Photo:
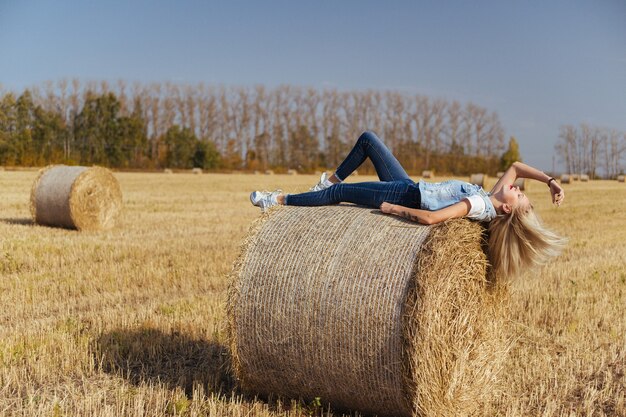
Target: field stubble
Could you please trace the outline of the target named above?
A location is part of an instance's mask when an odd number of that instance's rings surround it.
[[[37,172],[0,172],[0,295],[0,415],[84,415],[105,416],[184,415],[271,416],[304,415],[319,411],[316,405],[274,400],[268,403],[238,395],[228,372],[224,333],[226,279],[252,220],[258,216],[258,209],[249,205],[248,194],[252,189],[281,187],[290,192],[304,191],[317,180],[312,175],[285,176],[158,174],[117,173],[124,195],[125,210],[120,225],[108,232],[80,232],[36,226],[30,222],[28,206],[30,186]],[[603,415],[626,415],[626,202],[626,186],[612,181],[566,184],[566,200],[562,208],[551,207],[547,187],[534,183],[527,192],[544,221],[571,240],[564,254],[554,262],[511,283],[507,304],[507,326],[503,331],[513,342],[508,362],[501,377],[502,389],[481,409],[481,414],[518,416]],[[362,176],[354,180],[373,180]]]

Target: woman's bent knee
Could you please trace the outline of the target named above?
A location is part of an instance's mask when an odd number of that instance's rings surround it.
[[[363,142],[367,142],[380,141],[380,140],[376,134],[373,131],[367,130],[362,133],[358,139],[358,141]]]

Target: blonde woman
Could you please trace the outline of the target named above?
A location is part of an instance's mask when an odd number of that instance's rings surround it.
[[[488,194],[479,186],[457,180],[434,183],[412,181],[395,157],[379,138],[372,132],[363,132],[346,158],[329,178],[323,173],[319,183],[308,192],[297,194],[283,194],[280,190],[273,192],[255,191],[249,196],[252,204],[264,210],[273,205],[318,206],[348,202],[380,209],[384,213],[397,215],[422,224],[435,224],[454,218],[467,217],[473,220],[488,223],[490,261],[497,274],[505,276],[516,276],[528,267],[542,264],[559,254],[566,240],[546,229],[538,219],[528,198],[514,183],[517,178],[526,178],[543,182],[549,189],[553,203],[558,206],[564,201],[564,191],[555,179],[536,169],[520,162],[511,165]],[[347,184],[342,182],[368,158],[372,161],[380,181]]]

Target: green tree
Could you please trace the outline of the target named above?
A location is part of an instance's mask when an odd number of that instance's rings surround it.
[[[89,92],[81,112],[77,115],[75,123],[75,136],[81,164],[90,164],[119,165],[122,158],[122,144],[120,138],[120,132],[118,114],[121,105],[113,93],[109,93],[99,96]]]
[[[519,145],[515,137],[510,137],[508,145],[508,149],[503,154],[500,161],[500,170],[503,171],[505,170],[512,164],[516,161],[522,161],[519,149]]]
[[[15,131],[12,136],[11,140],[15,154],[15,163],[21,165],[34,165],[34,154],[33,139],[32,135],[35,124],[35,107],[33,103],[32,96],[29,90],[25,90],[23,94],[18,99],[16,103],[16,110]]]
[[[198,140],[193,132],[188,128],[181,128],[177,125],[174,125],[168,129],[163,140],[167,148],[166,160],[165,161],[166,166],[174,168],[192,168],[194,164],[194,156],[196,153]]]
[[[135,103],[135,107],[131,115],[118,118],[118,129],[119,157],[118,166],[127,166],[140,167],[146,165],[148,149],[148,142],[146,128],[146,123],[142,116],[141,106],[140,103]]]
[[[0,164],[5,165],[15,164],[15,151],[13,145],[13,138],[16,127],[16,97],[11,93],[6,93],[0,101]]]
[[[215,169],[219,167],[221,163],[221,156],[215,145],[212,141],[203,141],[197,140],[196,146],[194,154],[192,159],[193,167],[196,167],[208,170]]]
[[[65,162],[63,148],[68,132],[65,122],[59,113],[44,110],[41,106],[37,106],[35,110],[35,123],[33,131],[34,160],[37,165],[43,165],[58,162]]]

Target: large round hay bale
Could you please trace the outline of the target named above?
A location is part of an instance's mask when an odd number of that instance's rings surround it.
[[[478,173],[474,174],[471,174],[469,182],[472,184],[478,185],[482,187],[484,187],[486,183],[487,175],[482,173]]]
[[[490,291],[486,276],[487,261],[481,246],[484,231],[480,225],[466,220],[455,220],[436,226],[423,226],[356,206],[331,206],[327,207],[281,207],[269,211],[252,229],[232,274],[227,301],[229,343],[236,377],[244,392],[266,396],[272,394],[309,401],[315,397],[337,409],[357,410],[382,416],[439,415],[466,415],[475,411],[494,391],[495,377],[505,355],[498,334],[499,318],[494,292]]]
[[[97,167],[55,165],[44,168],[40,171],[33,184],[31,191],[30,207],[33,219],[37,224],[83,230],[95,230],[108,229],[114,226],[122,207],[122,193],[118,182],[111,172],[105,168]]]
[[[434,171],[432,170],[425,170],[423,171],[422,172],[422,177],[426,179],[434,179]]]
[[[585,174],[580,174],[580,178],[579,176],[581,182],[588,182],[589,180],[589,175]]]
[[[568,174],[562,174],[560,178],[561,185],[562,184],[569,184],[571,181],[571,176]]]
[[[626,178],[624,175],[618,175],[617,177],[617,181],[620,182],[625,182],[625,178]]]

